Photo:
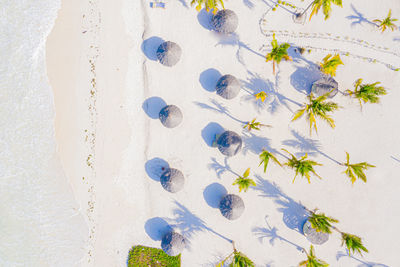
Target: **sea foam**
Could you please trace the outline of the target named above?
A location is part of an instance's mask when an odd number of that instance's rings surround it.
[[[83,255],[88,234],[87,226],[80,212],[56,154],[56,145],[54,131],[54,122],[55,112],[52,92],[46,75],[45,54],[46,39],[54,24],[60,4],[60,0],[0,0],[0,145],[0,266],[77,266]]]

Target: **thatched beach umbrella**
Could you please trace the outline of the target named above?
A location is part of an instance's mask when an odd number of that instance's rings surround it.
[[[225,131],[225,132],[221,134],[218,138],[216,143],[220,152],[225,155],[228,156],[233,156],[237,154],[240,150],[242,146],[242,140],[239,135],[232,131]]]
[[[183,236],[178,233],[174,232],[169,232],[162,237],[161,246],[161,247],[165,253],[171,256],[176,256],[180,254],[185,247],[185,240]]]
[[[161,64],[165,65],[170,67],[176,64],[180,59],[182,51],[179,45],[175,43],[170,41],[166,41],[159,46],[156,53],[157,57]]]
[[[212,24],[215,31],[221,33],[232,33],[237,29],[238,23],[238,17],[232,10],[224,9],[219,11],[212,18]]]
[[[178,170],[173,168],[169,168],[160,176],[160,181],[164,189],[172,193],[175,193],[183,189],[185,180],[184,181],[184,176],[181,171]]]
[[[181,111],[177,106],[173,105],[168,105],[161,109],[159,113],[159,118],[161,122],[164,126],[168,128],[172,128],[176,127],[181,123],[183,119],[183,115]]]
[[[312,243],[315,244],[320,245],[328,241],[329,237],[329,235],[328,233],[318,232],[312,227],[310,222],[308,221],[307,220],[303,227],[303,232],[307,239],[308,240]]]
[[[228,74],[223,76],[217,81],[216,88],[216,90],[217,94],[226,99],[232,99],[237,96],[240,90],[240,82],[233,76]]]
[[[233,194],[226,194],[221,200],[219,206],[220,211],[223,216],[230,220],[234,220],[240,217],[244,211],[245,207],[243,200],[238,196]]]
[[[319,96],[321,96],[325,94],[330,92],[329,96],[327,97],[332,98],[338,93],[338,84],[332,77],[328,76],[324,76],[324,77],[320,79],[313,83],[311,91],[314,95]]]

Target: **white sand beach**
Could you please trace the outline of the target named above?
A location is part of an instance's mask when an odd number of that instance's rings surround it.
[[[166,1],[166,9],[152,9],[147,0],[83,1],[63,0],[53,29],[47,40],[46,49],[47,73],[54,95],[56,116],[55,123],[58,156],[89,229],[84,257],[79,266],[126,266],[129,250],[137,244],[160,248],[160,231],[167,223],[188,240],[189,246],[182,253],[182,266],[213,266],[232,251],[230,240],[258,266],[295,266],[306,257],[300,250],[311,245],[300,230],[307,216],[302,206],[312,209],[317,208],[340,221],[337,225],[341,230],[360,236],[369,251],[363,256],[347,256],[338,233],[333,233],[327,243],[315,247],[317,255],[332,266],[398,266],[397,245],[400,236],[397,227],[400,216],[399,185],[400,152],[398,111],[400,74],[393,69],[400,68],[400,31],[380,33],[371,23],[372,19],[384,17],[391,8],[395,18],[400,18],[400,4],[397,0],[377,1],[356,0],[344,2],[342,8],[334,6],[331,18],[325,21],[321,13],[302,25],[293,23],[291,13],[282,8],[272,11],[272,0],[226,0],[225,7],[237,13],[239,24],[235,34],[224,36],[211,31],[208,21],[210,17],[204,10],[199,13],[186,1]],[[341,92],[332,99],[342,107],[332,115],[336,124],[335,130],[318,120],[318,133],[309,134],[309,127],[304,117],[291,123],[294,112],[305,102],[310,85],[321,75],[315,66],[329,53],[340,53],[344,65],[339,67],[335,78]],[[322,179],[312,177],[311,184],[299,176],[293,184],[294,171],[270,163],[266,174],[259,165],[259,155],[263,149],[275,151],[279,160],[284,161],[282,147],[299,156],[307,153],[314,160],[322,164],[315,169]],[[358,101],[341,94],[359,78],[368,83],[379,81],[388,91],[379,104],[365,104],[361,110]],[[223,129],[235,131],[244,141],[239,155],[227,158],[211,145],[212,137]],[[237,194],[244,200],[246,210],[238,220],[230,221],[223,217],[217,207],[219,198],[225,192]],[[357,181],[353,186],[338,162],[345,162],[345,151],[349,152],[353,161],[370,163],[377,166],[367,171],[368,182]],[[174,194],[164,190],[159,181],[160,166],[169,166],[181,170],[185,177],[184,190]],[[270,51],[273,32],[279,42],[290,42],[289,54],[293,62],[281,62],[274,76],[271,62],[265,63],[265,55]],[[162,66],[156,59],[155,52],[162,41],[173,41],[183,49],[180,61],[173,67]],[[224,74],[231,74],[240,80],[242,88],[238,96],[230,101],[215,94],[215,82]],[[180,107],[184,121],[176,128],[165,128],[158,119],[158,111],[168,103]],[[251,168],[251,176],[258,185],[240,194],[232,182],[247,169]],[[242,127],[253,118],[272,127],[250,132]],[[268,95],[266,102],[256,101],[253,94],[265,90]],[[295,51],[296,46],[312,50],[302,55]],[[292,1],[299,7],[306,7],[309,1]]]

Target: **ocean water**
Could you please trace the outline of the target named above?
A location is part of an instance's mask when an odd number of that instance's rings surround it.
[[[0,0],[0,266],[77,266],[85,251],[88,230],[84,219],[80,212],[56,154],[56,147],[54,131],[54,122],[55,112],[52,91],[46,75],[45,54],[46,39],[54,24],[60,4],[60,0]]]

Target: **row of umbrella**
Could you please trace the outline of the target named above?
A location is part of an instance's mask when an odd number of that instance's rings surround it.
[[[242,144],[242,139],[238,134],[232,131],[226,131],[217,137],[213,145],[217,147],[222,154],[229,157],[236,155],[241,150]],[[239,218],[244,211],[245,207],[243,200],[239,196],[232,194],[227,194],[220,199],[219,208],[222,215],[228,219],[233,220]],[[211,24],[216,32],[227,34],[235,31],[238,25],[238,17],[233,11],[225,9],[220,11],[212,17]],[[171,67],[177,64],[181,58],[182,50],[180,46],[174,42],[166,41],[161,44],[156,51],[156,55],[159,62],[166,66]],[[180,170],[173,168],[168,168],[161,174],[160,181],[163,188],[168,192],[175,193],[183,189],[185,181],[184,175]],[[241,86],[237,78],[232,75],[228,74],[223,76],[218,80],[215,88],[217,94],[226,99],[232,99],[239,94]],[[168,255],[173,256],[179,255],[185,247],[185,238],[180,234],[174,231],[170,231],[162,237],[161,243],[161,247]],[[183,121],[183,114],[177,105],[167,105],[160,110],[159,114],[159,118],[163,126],[167,128],[175,128]]]

